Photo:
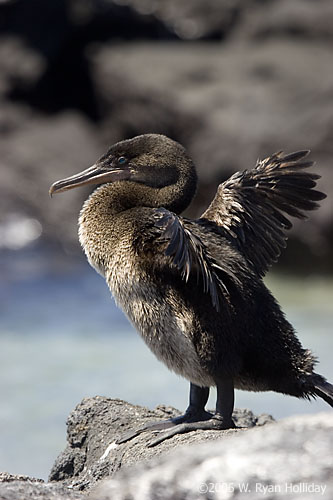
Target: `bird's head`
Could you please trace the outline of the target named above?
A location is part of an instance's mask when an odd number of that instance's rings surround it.
[[[49,191],[50,195],[77,187],[92,184],[98,185],[118,181],[129,181],[154,188],[155,190],[175,193],[181,188],[186,191],[190,201],[194,195],[196,187],[196,173],[193,163],[182,146],[178,143],[163,135],[155,134],[144,134],[115,144],[91,167],[79,173],[56,182],[51,186]]]

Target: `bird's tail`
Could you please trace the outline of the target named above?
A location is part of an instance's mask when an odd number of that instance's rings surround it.
[[[333,385],[326,381],[323,377],[320,376],[316,377],[314,384],[314,393],[318,396],[322,398],[324,400],[332,407],[333,407]]]

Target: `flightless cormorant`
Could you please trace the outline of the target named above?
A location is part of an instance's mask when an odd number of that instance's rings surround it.
[[[236,173],[220,185],[212,202],[199,219],[193,220],[179,216],[195,196],[197,177],[193,162],[181,145],[163,135],[146,134],[116,143],[91,167],[78,174],[54,183],[50,189],[50,194],[89,184],[100,185],[83,205],[79,220],[79,237],[90,264],[104,276],[116,301],[125,312],[154,354],[170,368],[190,381],[190,403],[184,415],[137,430],[117,442],[123,442],[147,429],[168,429],[150,444],[155,444],[175,434],[196,429],[224,429],[233,427],[234,388],[255,391],[274,391],[301,398],[321,397],[333,407],[333,386],[314,370],[315,359],[311,352],[303,348],[292,327],[262,280],[269,267],[277,260],[287,241],[286,231],[292,226],[288,216],[305,219],[304,211],[316,209],[325,195],[314,188],[319,175],[305,172],[314,163],[305,159],[309,151],[300,151],[286,155],[280,152],[258,162],[253,169]],[[217,386],[216,412],[212,414],[205,410],[210,386]]]

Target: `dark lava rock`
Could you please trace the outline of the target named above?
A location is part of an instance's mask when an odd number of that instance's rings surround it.
[[[182,447],[151,461],[142,463],[135,467],[124,469],[111,480],[105,481],[91,494],[91,498],[101,500],[173,500],[218,499],[245,498],[249,500],[255,500],[259,498],[280,499],[305,499],[316,500],[320,498],[331,499],[333,495],[333,413],[322,413],[317,415],[292,417],[274,424],[226,436],[222,439],[194,446]]]
[[[49,481],[60,481],[67,486],[75,489],[84,490],[90,488],[103,478],[111,477],[120,469],[146,461],[161,455],[168,454],[173,450],[192,444],[207,441],[212,441],[226,436],[244,432],[248,427],[261,426],[274,420],[268,415],[255,416],[248,410],[235,410],[234,419],[239,428],[223,431],[198,431],[176,436],[152,448],[147,447],[147,443],[156,435],[152,432],[146,432],[121,445],[117,445],[115,441],[126,432],[137,429],[149,422],[166,419],[181,414],[172,407],[158,406],[154,411],[116,399],[98,397],[84,399],[74,410],[70,415],[67,422],[67,447],[55,462],[49,477]]]
[[[191,0],[191,2],[180,2],[176,0],[123,0],[122,3],[130,6],[139,13],[151,16],[162,23],[168,31],[178,38],[186,40],[212,40],[223,39],[230,35],[230,34],[238,23],[241,14],[246,4],[240,0],[210,0],[206,1],[198,0]],[[252,4],[253,0],[246,2]]]
[[[56,112],[68,108],[80,109],[93,120],[98,120],[94,90],[91,81],[90,69],[84,54],[87,45],[93,42],[116,39],[133,39],[144,37],[148,39],[169,38],[174,36],[158,18],[144,15],[128,5],[120,5],[120,2],[109,0],[58,0],[54,2],[46,2],[42,0],[18,0],[1,3],[0,8],[0,34],[16,37],[23,41],[44,60],[44,68],[37,81],[18,79],[13,80],[12,87],[8,92],[8,96],[15,101],[25,101],[34,106],[47,112]],[[24,66],[29,65],[26,59]]]

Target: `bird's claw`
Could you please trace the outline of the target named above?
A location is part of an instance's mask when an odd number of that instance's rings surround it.
[[[203,421],[191,422],[185,422],[165,431],[161,431],[158,437],[149,442],[147,446],[150,448],[155,446],[168,439],[169,439],[178,434],[182,434],[198,430],[224,430],[228,429],[235,428],[235,423],[231,420],[230,422],[226,422],[219,416],[213,416],[211,419]]]
[[[151,431],[149,432],[158,433],[157,437],[148,443],[148,447],[153,447],[170,438],[178,434],[182,434],[197,430],[222,430],[236,427],[231,419],[226,422],[222,415],[218,414],[214,414],[204,411],[199,413],[193,414],[188,412],[183,415],[167,420],[151,423],[144,426],[137,430],[128,432],[116,440],[116,444],[122,444],[129,441],[144,432]]]
[[[144,431],[142,430],[138,429],[140,430],[132,431],[128,432],[123,435],[118,439],[114,442],[117,444],[122,444],[134,438]]]
[[[120,438],[116,440],[116,444],[122,444],[136,437],[142,433],[145,432],[149,431],[154,432],[159,432],[162,430],[167,429],[170,427],[175,425],[172,419],[168,420],[166,420],[158,422],[153,422],[142,427],[134,431],[130,431],[121,436]]]

